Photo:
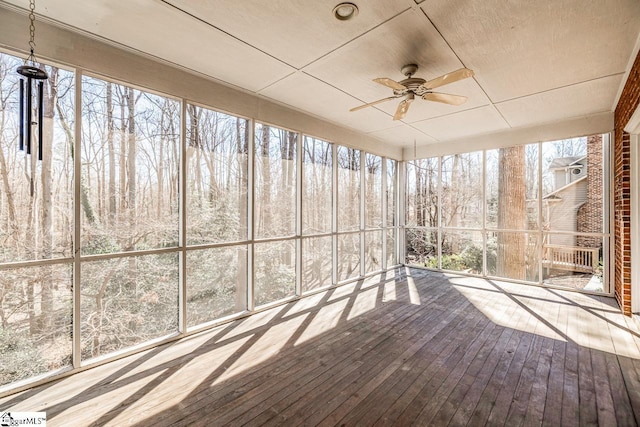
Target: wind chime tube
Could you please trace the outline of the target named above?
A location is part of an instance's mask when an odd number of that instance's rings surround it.
[[[25,100],[24,97],[24,80],[20,78],[20,104],[19,108],[20,114],[19,127],[20,125],[19,134],[19,150],[24,152],[24,112],[25,114],[24,107]]]
[[[32,125],[32,79],[27,77],[27,89],[26,110],[27,108],[26,115],[26,150],[27,154],[31,154]]]
[[[38,160],[43,161],[43,81],[39,81],[38,88]]]

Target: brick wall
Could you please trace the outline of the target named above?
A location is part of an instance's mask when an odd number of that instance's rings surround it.
[[[614,113],[615,138],[614,145],[614,242],[614,255],[615,259],[614,282],[615,295],[624,313],[630,316],[631,312],[631,244],[630,221],[631,212],[630,199],[630,137],[623,130],[632,115],[640,103],[640,53],[636,58]]]
[[[587,136],[587,157],[586,162],[587,166],[586,170],[587,176],[587,201],[579,208],[577,216],[577,231],[585,233],[603,233],[603,199],[602,195],[603,187],[603,167],[602,134]],[[598,248],[602,247],[602,239],[599,237],[578,236],[576,240],[577,246],[583,247]]]

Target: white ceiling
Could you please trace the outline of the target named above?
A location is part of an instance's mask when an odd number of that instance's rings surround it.
[[[36,14],[182,66],[392,144],[403,147],[447,141],[611,111],[640,30],[640,0],[458,0],[353,0],[361,10],[353,21],[341,22],[333,17],[332,10],[339,0],[89,0],[50,0],[38,2]],[[376,76],[402,80],[400,68],[410,62],[421,66],[416,76],[428,80],[465,66],[474,70],[476,77],[441,87],[439,91],[468,96],[468,102],[458,107],[416,99],[403,122],[391,120],[397,104],[395,100],[351,113],[350,108],[391,95],[391,90],[372,81]],[[3,0],[26,9],[29,0]]]

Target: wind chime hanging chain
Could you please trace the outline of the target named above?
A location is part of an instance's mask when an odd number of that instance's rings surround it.
[[[45,70],[37,67],[34,51],[35,47],[35,0],[30,0],[30,11],[29,16],[30,24],[29,31],[30,37],[29,41],[30,53],[29,57],[25,60],[25,64],[17,68],[16,72],[24,78],[20,78],[20,122],[19,149],[23,151],[26,147],[26,154],[31,154],[33,130],[33,125],[37,125],[38,160],[43,160],[43,111],[44,81],[48,79],[48,75]],[[37,94],[36,103],[36,110],[34,112],[33,95],[34,90]],[[37,120],[33,122],[33,113],[37,113]],[[33,186],[30,193],[33,195]],[[34,82],[38,83],[34,87]]]
[[[28,59],[32,64],[35,63],[35,58],[34,54],[35,46],[35,13],[34,15],[35,7],[35,0],[30,0],[30,11],[29,15],[30,25],[29,30],[30,28],[30,39],[29,43],[30,49],[30,55]]]

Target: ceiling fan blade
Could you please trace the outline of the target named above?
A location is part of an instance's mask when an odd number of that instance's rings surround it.
[[[405,86],[391,79],[387,78],[377,78],[372,80],[377,83],[378,83],[393,89],[402,91],[408,89]]]
[[[433,92],[423,94],[422,98],[428,101],[433,101],[453,105],[461,105],[467,101],[467,97],[463,96]]]
[[[408,111],[410,105],[413,101],[413,97],[404,100],[400,102],[394,115],[393,118],[394,121],[403,119],[406,115]]]
[[[357,111],[365,108],[371,106],[384,102],[394,99],[398,98],[400,96],[394,96],[386,98],[385,98],[369,103],[358,106],[353,108],[348,111],[352,112]]]
[[[467,78],[472,77],[475,73],[471,70],[466,68],[461,69],[457,70],[426,82],[420,86],[427,89],[432,89],[448,84]]]

